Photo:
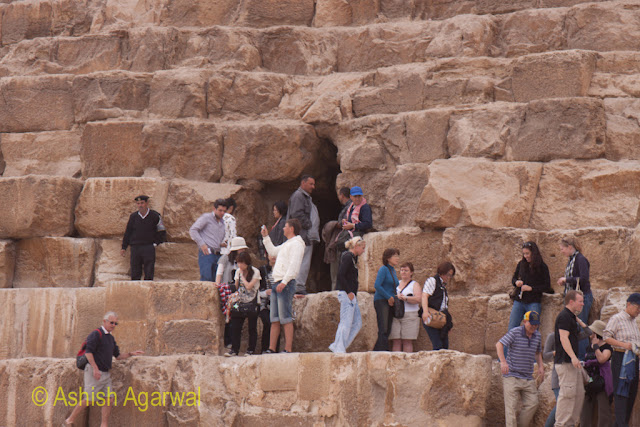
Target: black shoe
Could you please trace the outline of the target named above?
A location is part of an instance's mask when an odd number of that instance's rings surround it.
[[[225,353],[224,356],[227,357],[237,356],[238,354],[238,353],[231,349]]]
[[[250,356],[254,355],[254,351],[246,351],[244,355],[245,356]]]
[[[263,354],[275,354],[276,352],[270,349],[268,349],[264,351]]]

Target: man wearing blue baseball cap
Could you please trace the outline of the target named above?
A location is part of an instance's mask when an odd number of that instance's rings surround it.
[[[613,378],[615,417],[615,426],[628,426],[638,389],[638,371],[639,367],[638,350],[640,343],[640,331],[635,319],[640,315],[640,293],[633,293],[627,299],[625,310],[611,317],[606,326],[603,337],[607,343],[613,347],[613,353],[611,357],[611,366]]]
[[[541,381],[544,377],[544,367],[542,359],[542,352],[541,335],[538,330],[540,323],[540,318],[538,313],[534,311],[529,311],[524,314],[523,325],[512,329],[498,341],[496,347],[503,377],[503,384],[505,408],[505,419],[507,427],[528,427],[532,421],[538,406],[538,393],[535,381],[533,377],[534,361],[538,367],[538,377]],[[508,348],[508,355],[505,359],[504,348]],[[521,402],[520,412],[519,416],[517,405]]]
[[[344,230],[348,230],[351,237],[362,236],[373,227],[371,208],[364,197],[362,188],[358,186],[355,186],[350,189],[350,196],[352,203],[348,209],[346,219],[343,220],[342,229]]]

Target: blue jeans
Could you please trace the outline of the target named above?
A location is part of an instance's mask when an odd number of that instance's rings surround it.
[[[198,261],[200,273],[200,281],[214,281],[214,274],[212,270],[217,264],[220,257],[220,255],[213,254],[205,255],[200,248],[198,254]]]
[[[520,326],[523,319],[525,313],[529,311],[534,311],[540,314],[541,310],[541,303],[534,302],[530,303],[523,303],[519,301],[514,301],[509,320],[508,331],[516,327]]]
[[[271,323],[278,322],[281,324],[287,324],[293,322],[293,312],[292,305],[293,297],[295,293],[296,283],[295,279],[288,282],[282,292],[278,293],[276,289],[281,282],[275,283],[272,288],[272,292],[270,298],[270,319]]]
[[[429,337],[432,344],[433,350],[448,349],[449,345],[448,332],[444,336],[441,336],[441,330],[428,326],[423,323],[423,326],[427,333]]]
[[[556,406],[554,404],[554,406],[547,419],[545,423],[544,427],[553,427],[555,423]],[[559,393],[559,388],[554,388],[553,391],[557,402],[558,397]]]
[[[338,299],[340,303],[340,321],[336,333],[335,340],[328,348],[335,353],[345,353],[347,349],[354,340],[362,326],[361,314],[356,295],[351,301],[345,291],[338,291]]]
[[[589,324],[588,320],[590,309],[592,305],[593,301],[593,293],[591,292],[584,295],[584,306],[582,312],[578,316],[585,324]],[[589,338],[582,339],[578,343],[578,352],[577,356],[580,360],[584,360],[585,355],[587,347],[589,343]]]

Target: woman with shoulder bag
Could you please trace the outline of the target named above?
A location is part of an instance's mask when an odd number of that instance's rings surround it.
[[[338,299],[340,303],[340,321],[336,333],[335,340],[328,348],[335,353],[345,353],[347,349],[356,337],[362,325],[361,314],[357,298],[358,286],[358,279],[357,258],[364,252],[366,244],[362,237],[357,236],[346,242],[345,248],[348,250],[342,254],[337,279]]]
[[[453,326],[452,319],[448,309],[448,295],[446,286],[455,274],[455,268],[452,263],[447,261],[439,264],[437,268],[437,274],[426,280],[422,292],[422,306],[424,310],[422,318],[424,328],[428,334],[434,350],[449,349],[449,342],[448,335]],[[432,320],[432,316],[429,311],[429,308],[433,309],[446,315],[446,324],[440,329],[429,326]]]
[[[396,294],[396,288],[398,284],[398,280],[395,269],[399,262],[399,250],[394,248],[387,248],[383,253],[382,260],[383,264],[378,271],[375,283],[374,306],[376,313],[378,329],[378,338],[373,351],[389,351],[389,346],[388,337],[390,332],[393,316],[392,308],[394,304],[394,297]]]
[[[389,338],[392,342],[392,351],[396,351],[413,352],[413,341],[417,339],[419,333],[420,321],[418,314],[422,297],[422,290],[420,284],[413,280],[414,267],[412,263],[406,262],[400,266],[400,282],[396,289],[398,299],[404,303],[404,315],[401,319],[393,317],[391,331]]]
[[[606,325],[603,321],[597,320],[588,328],[593,332],[590,338],[590,345],[587,349],[585,355],[585,363],[584,367],[590,377],[590,381],[585,387],[585,397],[580,422],[580,427],[591,427],[594,419],[593,414],[594,405],[596,406],[598,415],[597,422],[597,427],[609,427],[611,423],[611,415],[610,406],[613,395],[613,381],[610,363],[610,359],[613,353],[613,347],[606,343],[603,338],[604,332]]]
[[[589,313],[593,302],[593,295],[591,289],[589,277],[590,275],[590,264],[586,257],[582,254],[580,246],[576,238],[570,237],[566,237],[560,241],[560,250],[562,254],[568,257],[568,261],[565,271],[565,275],[557,280],[557,284],[563,288],[565,295],[568,290],[578,290],[582,292],[584,297],[584,305],[582,310],[578,317],[586,324],[588,324]],[[578,352],[577,356],[580,360],[584,360],[584,356],[588,343],[588,339],[579,340],[578,347]]]
[[[522,258],[517,265],[512,278],[512,284],[514,288],[515,295],[508,325],[508,331],[519,326],[525,313],[529,311],[534,311],[541,314],[541,302],[543,292],[550,288],[550,276],[548,267],[544,262],[536,242],[528,241],[522,245]]]
[[[257,323],[259,308],[258,292],[260,288],[258,284],[261,278],[259,270],[252,266],[251,255],[247,252],[239,252],[236,259],[238,268],[235,274],[235,282],[237,289],[237,299],[231,303],[231,325],[232,347],[224,356],[238,356],[240,347],[242,330],[245,318],[248,319],[249,331],[249,343],[245,355],[250,355],[254,354],[257,341]]]

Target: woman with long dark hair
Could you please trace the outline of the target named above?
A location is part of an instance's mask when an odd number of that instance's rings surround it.
[[[522,258],[517,265],[512,278],[512,284],[516,291],[509,321],[508,331],[520,325],[525,313],[529,311],[541,312],[541,301],[543,292],[550,288],[550,276],[548,267],[544,262],[536,242],[528,241],[522,245]]]
[[[283,230],[287,215],[288,209],[287,205],[285,201],[280,200],[280,201],[275,202],[272,208],[272,212],[275,219],[275,223],[271,228],[269,232],[269,236],[274,246],[280,245],[286,241]]]
[[[259,282],[261,278],[260,272],[257,268],[252,266],[251,255],[247,252],[241,252],[237,254],[236,260],[238,268],[235,273],[234,279],[238,295],[237,304],[255,303],[256,310],[246,314],[235,314],[232,310],[231,319],[231,327],[232,347],[224,356],[238,356],[240,347],[242,330],[244,324],[244,320],[248,318],[249,341],[247,350],[245,354],[250,355],[254,354],[257,341],[257,323],[259,307],[259,302],[257,298],[259,289]]]

